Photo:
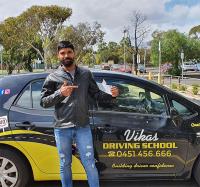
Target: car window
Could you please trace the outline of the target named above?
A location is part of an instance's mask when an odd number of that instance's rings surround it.
[[[124,112],[140,113],[151,114],[156,114],[160,115],[160,114],[164,115],[166,114],[166,110],[165,105],[163,98],[159,95],[146,89],[132,84],[133,83],[128,83],[124,81],[118,81],[120,80],[116,81],[108,81],[107,84],[110,85],[118,87],[120,95],[113,101],[115,102],[98,102],[99,107],[97,108],[100,110],[110,110]],[[103,82],[99,82],[97,83],[100,89],[105,92],[105,90],[104,85],[101,83]]]
[[[26,87],[23,92],[23,93],[17,102],[17,104],[15,105],[25,108],[31,108],[32,107],[31,94],[30,85],[26,86]]]
[[[184,105],[179,102],[175,100],[172,100],[173,107],[174,107],[181,116],[186,117],[184,116],[189,116],[193,114],[193,112]]]
[[[38,109],[44,109],[44,108],[40,106],[40,102],[41,90],[44,82],[42,79],[41,81],[37,81],[32,83],[31,86],[32,94],[33,108]]]
[[[38,81],[34,81],[27,86],[24,90],[17,102],[16,105],[25,108],[33,109],[46,110],[53,109],[53,107],[46,109],[40,106],[40,97],[41,91],[44,81],[45,80],[36,80]]]

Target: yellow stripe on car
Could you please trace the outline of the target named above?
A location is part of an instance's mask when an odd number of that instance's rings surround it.
[[[60,180],[59,167],[59,159],[57,149],[55,146],[53,146],[45,144],[33,142],[23,141],[15,141],[12,140],[8,141],[0,141],[0,144],[8,145],[12,147],[17,149],[19,151],[26,157],[30,164],[32,169],[33,173],[34,180],[38,181],[47,180]],[[72,166],[73,180],[85,180],[87,179],[84,168],[83,167],[80,160],[74,156],[72,156]],[[12,132],[3,132],[5,133],[0,133],[0,136],[7,135],[8,135]],[[22,131],[22,134],[25,133],[27,134],[28,131]],[[33,134],[43,134],[41,133],[33,132],[35,133]],[[21,131],[13,132],[17,134]]]

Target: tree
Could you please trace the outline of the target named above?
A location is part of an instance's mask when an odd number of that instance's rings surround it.
[[[94,56],[94,53],[93,46],[97,45],[104,40],[103,39],[105,33],[101,30],[101,26],[99,23],[95,22],[91,25],[88,23],[80,23],[76,26],[70,26],[60,29],[60,31],[58,32],[56,40],[58,41],[61,40],[67,40],[71,41],[74,45],[76,49],[77,59],[77,61],[81,61],[84,56],[88,56],[83,59],[88,59],[89,55],[90,56]],[[86,54],[88,53],[92,53],[90,55]],[[88,60],[86,61],[89,62]]]
[[[188,38],[183,34],[175,30],[170,30],[165,32],[161,32],[157,31],[153,33],[153,39],[151,43],[151,60],[156,67],[158,64],[158,46],[159,40],[161,41],[161,45],[162,63],[171,63],[172,65],[172,73],[178,75],[180,72],[180,65],[179,63],[181,59],[180,55],[182,50],[184,51],[185,56],[184,60],[186,61],[190,60],[192,56],[194,57],[198,55],[199,53],[198,49],[199,49],[200,44],[196,43],[192,39]]]
[[[83,64],[88,65],[90,68],[91,64],[93,64],[94,60],[93,62],[94,58],[94,57],[91,52],[89,52],[85,53],[85,54],[82,58],[82,60],[81,60]]]
[[[104,62],[108,62],[108,60],[113,60],[115,64],[119,62],[121,53],[119,53],[120,51],[120,45],[119,45],[115,42],[110,41],[108,44],[104,42],[100,43],[98,47],[97,54],[99,55],[100,61],[106,63]]]
[[[22,47],[18,35],[19,35],[18,28],[18,20],[15,18],[11,17],[7,19],[2,23],[0,25],[0,42],[4,47],[5,52],[4,53],[6,56],[4,60],[5,60],[4,62],[6,63],[6,67],[8,74],[11,74],[15,67],[16,66],[20,63],[19,57],[20,57],[19,53],[20,54]]]
[[[131,44],[131,40],[129,34],[129,32],[126,38],[125,35],[120,42],[120,47],[118,51],[119,56],[120,60],[120,61],[124,62],[124,59],[125,61],[125,62],[131,64],[132,66],[133,62],[133,58],[134,48]],[[128,30],[125,31],[128,32]],[[125,56],[125,59],[124,58]]]
[[[97,55],[98,53],[101,62],[107,62],[109,60],[113,60],[115,64],[119,63],[123,63],[124,59],[124,42],[126,46],[126,52],[125,59],[126,63],[132,64],[132,60],[133,46],[132,48],[130,40],[127,36],[126,38],[123,38],[119,43],[119,44],[115,42],[110,41],[108,44],[104,42],[100,43],[98,46]]]
[[[151,60],[156,67],[158,64],[158,45],[159,39],[161,42],[162,63],[170,62],[173,63],[176,61],[177,63],[180,59],[180,54],[183,49],[185,58],[184,56],[185,61],[193,60],[199,58],[200,50],[200,41],[192,38],[189,38],[185,35],[175,30],[168,30],[170,31],[163,32],[159,32],[157,31],[153,33],[153,39],[151,43]]]
[[[196,26],[190,29],[189,33],[189,37],[190,35],[191,37],[196,39],[200,39],[200,25]]]
[[[137,75],[137,66],[138,68],[137,56],[139,52],[139,48],[144,40],[147,34],[150,30],[149,26],[145,23],[147,19],[145,15],[138,11],[134,11],[133,14],[133,15],[130,19],[131,24],[131,28],[132,28],[130,33],[132,37],[130,38],[133,40],[134,44],[134,69]]]
[[[47,67],[47,63],[50,63],[51,61],[50,57],[52,56],[51,53],[51,47],[52,43],[54,40],[57,32],[62,26],[66,19],[70,17],[73,11],[69,8],[60,7],[55,5],[51,6],[33,6],[24,12],[19,16],[19,25],[21,36],[22,42],[25,46],[29,46],[34,49],[35,49],[45,63],[45,70]],[[42,51],[35,45],[34,44],[36,40],[40,40],[42,43]]]
[[[106,42],[103,42],[99,43],[97,52],[99,59],[99,60],[102,64],[103,61],[104,63],[107,62],[109,54],[108,47]]]
[[[186,58],[189,62],[189,60],[196,61],[200,61],[200,40],[193,38],[188,38],[186,47],[185,48],[186,54]]]
[[[33,55],[38,54],[45,64],[45,70],[47,67],[47,63],[51,63],[52,51],[52,44],[55,38],[57,32],[63,25],[66,19],[71,16],[72,10],[68,8],[65,8],[57,6],[33,6],[21,14],[21,15],[14,18],[7,18],[4,22],[0,24],[0,41],[3,45],[7,55],[6,60],[7,58],[7,68],[9,73],[13,73],[12,72],[17,63],[25,62],[25,68],[32,70],[31,65],[31,61],[30,57],[33,53]],[[35,52],[32,50],[34,48]]]
[[[24,67],[26,69],[30,71],[32,71],[32,65],[31,67],[32,59],[33,58],[38,57],[37,52],[30,47],[31,46],[24,45],[23,41],[24,39],[21,34],[20,21],[19,17],[14,18],[10,17],[0,24],[0,41],[3,46],[4,46],[5,54],[4,52],[5,58],[4,63],[6,63],[6,68],[8,72],[8,74],[11,74],[14,69],[17,69],[19,73],[20,72],[20,68]],[[33,44],[39,49],[42,50],[40,40],[36,40]],[[26,60],[29,59],[28,61]]]

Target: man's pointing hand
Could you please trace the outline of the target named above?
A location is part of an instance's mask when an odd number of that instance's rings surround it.
[[[78,86],[72,85],[67,85],[67,81],[64,81],[64,82],[60,89],[62,96],[65,96],[66,97],[71,95],[74,89],[78,88]]]

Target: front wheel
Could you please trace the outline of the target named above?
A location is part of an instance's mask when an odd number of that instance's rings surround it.
[[[0,151],[0,187],[26,187],[26,186],[29,181],[30,177],[30,173],[28,167],[25,163],[25,161],[21,158],[19,154],[14,151],[7,149],[1,148]]]

